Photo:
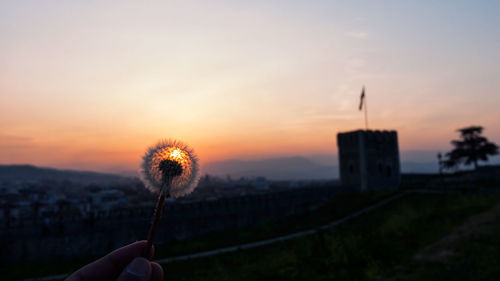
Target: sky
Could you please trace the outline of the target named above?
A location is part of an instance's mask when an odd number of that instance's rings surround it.
[[[500,144],[500,16],[500,2],[496,1],[91,1],[21,1],[0,2],[0,164],[26,163],[63,168],[95,170],[137,169],[145,149],[160,139],[180,139],[194,147],[203,163],[228,159],[256,159],[280,156],[333,154],[337,152],[336,133],[364,128],[364,115],[358,109],[361,88],[365,84],[369,128],[398,130],[400,151],[450,151],[450,140],[458,137],[456,129],[471,125],[483,125],[485,137]]]

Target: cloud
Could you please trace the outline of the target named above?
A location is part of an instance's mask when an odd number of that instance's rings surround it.
[[[0,149],[22,149],[28,147],[32,144],[33,139],[29,137],[19,136],[14,135],[0,134]]]
[[[358,16],[354,18],[354,22],[364,22],[366,19],[364,17]]]
[[[363,58],[353,57],[347,61],[347,68],[350,70],[357,70],[364,67],[366,64],[366,62]]]
[[[365,32],[356,31],[352,31],[350,32],[346,32],[345,34],[346,36],[351,38],[363,40],[367,38],[368,36],[369,35]]]

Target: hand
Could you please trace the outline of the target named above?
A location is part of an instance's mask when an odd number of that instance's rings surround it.
[[[81,268],[68,277],[66,281],[95,281],[99,280],[106,281],[159,281],[163,280],[163,268],[157,263],[151,262],[141,256],[146,246],[146,241],[139,241],[123,247],[122,247],[99,259]],[[152,252],[154,253],[154,248]]]

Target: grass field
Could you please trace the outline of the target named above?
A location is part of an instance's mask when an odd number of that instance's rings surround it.
[[[424,280],[447,280],[430,278],[443,272],[440,263],[416,262],[413,257],[421,250],[450,233],[465,222],[468,217],[487,211],[500,202],[499,195],[475,194],[412,194],[399,199],[381,208],[352,220],[336,228],[316,234],[269,246],[206,258],[164,264],[167,280],[363,280],[399,278],[403,280],[425,276]],[[157,258],[185,254],[264,239],[320,225],[351,213],[390,195],[390,191],[364,194],[346,193],[333,198],[325,207],[307,213],[257,227],[212,234],[197,238],[183,241],[174,241],[157,247]],[[498,238],[500,230],[498,218],[491,228],[476,239],[457,242],[456,246],[465,249],[460,253],[474,253],[473,258],[468,254],[463,254],[448,262],[444,267],[457,263],[468,263],[472,269],[480,265],[474,262],[482,257],[488,261],[485,277],[494,276],[499,277],[498,272],[491,268],[500,257],[495,249],[483,250],[493,239],[495,232]],[[70,272],[93,259],[92,258],[79,260],[24,264],[0,269],[0,274],[10,280],[15,279]]]
[[[403,198],[369,214],[364,215],[335,229],[281,243],[276,245],[196,260],[170,263],[164,266],[170,280],[378,280],[389,279],[405,266],[412,263],[413,257],[418,251],[449,233],[462,224],[469,216],[486,211],[499,201],[499,198],[482,195],[454,195],[413,195]],[[463,241],[463,247],[469,247],[472,251],[481,252],[480,247],[488,246],[484,239],[482,244],[471,244],[467,241]],[[491,258],[498,258],[500,254],[490,249]],[[493,280],[499,275],[495,275],[494,269],[490,269]],[[475,271],[480,272],[482,267],[477,267]],[[440,271],[439,267],[435,267],[433,271]],[[429,278],[434,273],[429,272]],[[476,259],[466,256],[470,260]],[[434,280],[448,280],[438,278]],[[433,280],[428,278],[422,280]]]
[[[378,190],[380,191],[366,193],[348,192],[339,193],[326,204],[319,208],[302,214],[296,215],[277,221],[270,221],[257,226],[244,228],[232,231],[217,232],[186,240],[172,241],[164,245],[156,245],[156,257],[164,257],[181,255],[198,252],[267,239],[302,230],[313,228],[317,226],[325,224],[335,219],[341,218],[392,195],[397,193],[389,190]]]

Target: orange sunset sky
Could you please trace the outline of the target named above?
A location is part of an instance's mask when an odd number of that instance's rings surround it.
[[[105,171],[137,168],[144,150],[161,138],[181,139],[194,147],[203,163],[233,158],[252,159],[292,155],[336,154],[336,132],[364,128],[363,114],[357,110],[362,85],[366,85],[369,124],[372,129],[393,129],[399,132],[400,150],[445,151],[450,149],[449,141],[458,136],[454,129],[470,125],[482,125],[489,140],[500,143],[500,1],[314,1],[3,1],[0,5],[0,164],[27,163],[44,166]]]

